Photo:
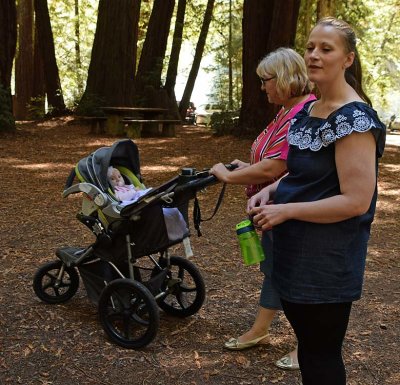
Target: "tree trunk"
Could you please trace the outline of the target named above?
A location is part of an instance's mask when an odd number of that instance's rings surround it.
[[[45,81],[44,66],[42,58],[40,51],[38,38],[37,27],[35,27],[34,49],[33,66],[33,79],[31,105],[31,110],[29,116],[32,119],[41,118],[45,116],[45,100],[46,96]]]
[[[317,3],[317,20],[327,16],[333,16],[335,15],[336,7],[335,0],[318,0]]]
[[[17,9],[18,29],[18,49],[15,61],[15,94],[14,115],[17,120],[27,120],[29,113],[28,106],[30,103],[32,95],[33,77],[34,37],[33,4],[33,0],[19,0]]]
[[[134,83],[137,48],[138,25],[141,0],[100,0],[99,4],[97,24],[85,91],[78,108],[78,114],[101,114],[100,106],[132,106],[134,102]]]
[[[74,25],[75,23],[75,69],[77,76],[77,86],[78,94],[81,96],[83,92],[83,82],[81,74],[82,66],[81,60],[80,41],[80,21],[79,4],[79,0],[75,0],[74,6],[75,20]]]
[[[175,113],[177,118],[184,120],[185,116],[180,116],[176,103],[175,88],[178,69],[179,57],[181,48],[185,15],[186,5],[186,0],[179,0],[177,10],[175,26],[170,58],[166,77],[165,88],[170,99],[175,108]]]
[[[11,76],[16,47],[17,32],[16,23],[16,9],[15,0],[0,0],[0,130],[15,130],[15,123],[13,115],[13,106],[11,92]]]
[[[267,2],[263,0],[245,0],[243,14],[243,77],[242,104],[239,122],[239,134],[245,135],[250,134],[254,135],[260,132],[268,122],[272,120],[277,111],[277,106],[268,103],[265,92],[261,91],[260,82],[256,75],[256,69],[259,62],[265,55],[279,47],[284,46],[293,46],[296,32],[296,27],[300,4],[300,0],[288,0],[284,2],[280,0],[275,0]]]
[[[44,67],[46,92],[48,105],[50,110],[50,115],[57,115],[64,114],[66,110],[62,92],[55,52],[53,36],[47,2],[47,0],[34,0],[35,11],[39,45]]]
[[[190,100],[193,90],[197,76],[199,70],[202,57],[211,20],[214,7],[215,0],[208,0],[202,26],[196,48],[193,62],[183,94],[179,107],[179,111],[181,116],[185,116],[187,108],[188,109]]]
[[[161,89],[161,77],[166,50],[171,21],[175,3],[175,0],[155,0],[150,18],[144,43],[140,58],[136,75],[135,86],[137,94],[141,97],[140,104],[151,106],[158,103],[157,97],[155,91]],[[160,105],[155,106],[160,108]]]
[[[233,78],[232,57],[233,53],[232,46],[232,0],[229,0],[229,26],[228,47],[228,65],[229,85],[228,108],[229,110],[233,110]]]

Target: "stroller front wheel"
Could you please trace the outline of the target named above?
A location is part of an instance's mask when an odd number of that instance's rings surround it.
[[[136,281],[129,279],[117,279],[109,283],[104,289],[101,294],[98,305],[98,309],[100,320],[104,330],[111,340],[122,347],[133,349],[140,348],[150,343],[155,337],[158,331],[159,323],[159,312],[156,301],[150,291],[142,284]]]
[[[79,276],[75,268],[64,266],[64,271],[60,275],[63,263],[60,261],[53,261],[45,264],[41,267],[38,270],[35,274],[33,280],[33,288],[36,295],[43,301],[50,304],[56,304],[65,302],[74,296],[78,289],[79,285]]]
[[[179,317],[187,317],[192,315],[199,311],[202,306],[205,299],[205,284],[200,272],[196,266],[190,261],[185,258],[177,256],[171,256],[166,281],[165,279],[164,290],[168,293],[158,300],[158,304],[161,309],[167,313]],[[166,267],[167,262],[164,258],[159,261],[161,267]]]

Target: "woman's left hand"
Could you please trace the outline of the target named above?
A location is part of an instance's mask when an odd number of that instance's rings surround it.
[[[226,178],[230,172],[225,166],[223,163],[219,163],[212,166],[212,167],[209,171],[209,173],[215,175],[220,181],[225,182],[227,181]]]

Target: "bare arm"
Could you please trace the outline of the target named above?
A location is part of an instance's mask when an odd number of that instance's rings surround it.
[[[375,164],[375,141],[371,132],[359,133],[355,132],[335,142],[335,158],[341,191],[339,195],[313,202],[295,203],[272,205],[253,208],[250,214],[255,215],[254,220],[257,225],[263,228],[268,228],[290,219],[294,219],[317,223],[333,223],[363,214],[368,210],[375,188],[376,179]]]
[[[230,184],[237,184],[241,185],[250,184],[258,184],[268,182],[281,175],[286,169],[286,161],[279,159],[264,159],[250,166],[231,171],[227,170],[225,166],[221,163],[216,164],[211,168],[210,173],[215,175],[220,181]]]

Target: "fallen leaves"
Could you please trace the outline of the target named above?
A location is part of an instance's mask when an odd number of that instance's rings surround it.
[[[192,230],[193,261],[199,268],[206,283],[207,297],[202,309],[191,318],[177,319],[162,312],[158,337],[147,347],[138,351],[119,348],[107,339],[98,321],[97,308],[89,302],[83,284],[75,296],[65,304],[52,306],[41,303],[32,291],[32,276],[41,264],[55,259],[54,251],[58,246],[87,244],[92,241],[92,234],[74,218],[81,204],[78,196],[65,200],[59,198],[69,171],[79,159],[101,146],[111,144],[118,138],[101,136],[91,138],[86,127],[66,124],[65,120],[54,120],[44,128],[33,123],[22,127],[16,135],[1,135],[0,142],[5,167],[0,168],[1,181],[7,180],[7,191],[1,190],[3,220],[0,225],[2,247],[0,277],[1,318],[0,323],[0,381],[2,385],[64,385],[68,384],[103,385],[291,385],[297,382],[299,372],[284,372],[274,366],[275,361],[293,348],[296,340],[282,312],[275,318],[271,330],[271,344],[240,352],[228,352],[223,349],[223,341],[237,336],[250,327],[255,317],[262,277],[257,267],[249,268],[243,265],[233,226],[245,217],[245,200],[242,186],[227,186],[223,203],[214,218],[202,225],[203,236],[198,238]],[[399,383],[397,355],[399,322],[399,287],[398,236],[400,229],[400,209],[398,194],[382,194],[372,232],[363,299],[354,304],[344,348],[349,385],[384,384],[395,385]],[[154,151],[154,139],[137,139],[142,164],[151,167],[181,161],[183,150],[188,162],[181,166],[201,169],[220,161],[225,163],[235,158],[247,159],[251,141],[229,137],[213,138],[207,128],[183,127],[176,138],[162,138]],[[381,171],[379,180],[381,192],[398,190],[400,174],[386,168]],[[200,194],[203,217],[212,212],[221,185]],[[148,186],[156,186],[174,176],[176,172],[154,173],[148,172],[143,175]],[[383,163],[400,164],[400,152],[395,148],[384,155]],[[10,179],[10,172],[14,172],[19,177]],[[34,166],[44,164],[52,170]]]

